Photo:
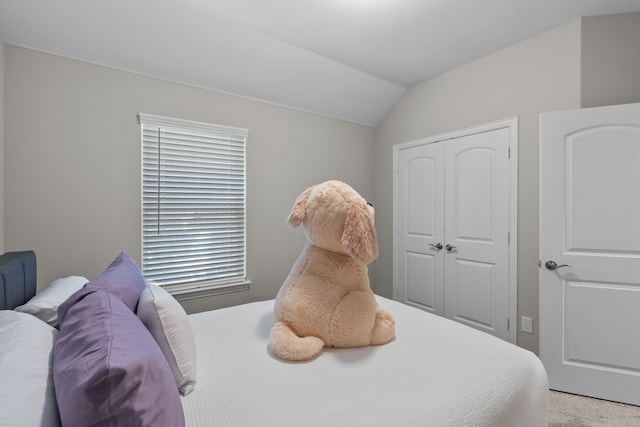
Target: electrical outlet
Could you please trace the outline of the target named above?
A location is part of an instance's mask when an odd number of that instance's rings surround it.
[[[521,331],[523,332],[532,334],[533,332],[533,319],[529,317],[523,316],[521,316]]]

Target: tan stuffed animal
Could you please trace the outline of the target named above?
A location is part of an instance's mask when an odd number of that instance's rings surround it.
[[[378,256],[373,208],[351,187],[339,181],[328,181],[307,189],[297,199],[288,218],[288,223],[294,227],[303,224],[308,243],[295,263],[277,295],[274,308],[276,321],[270,335],[270,347],[273,354],[285,360],[294,361],[308,360],[318,355],[324,347],[356,347],[385,344],[395,338],[395,322],[390,314],[379,308],[369,284],[367,265]]]

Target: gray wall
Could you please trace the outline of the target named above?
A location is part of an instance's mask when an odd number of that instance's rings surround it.
[[[578,108],[580,100],[580,21],[573,22],[483,58],[411,88],[389,113],[377,130],[375,148],[375,195],[381,255],[376,264],[376,286],[379,293],[390,296],[392,291],[392,146],[402,142],[515,116],[519,117],[518,178],[518,314],[534,318],[534,335],[518,333],[518,344],[533,351],[538,351],[537,320],[538,312],[538,117],[540,112],[561,109]]]
[[[582,107],[589,107],[637,102],[640,98],[640,13],[616,15],[583,18],[582,23],[582,79],[581,83],[582,97]]]
[[[4,177],[4,102],[5,98],[4,93],[4,43],[0,42],[0,253],[4,253],[4,194],[5,181]]]
[[[297,196],[308,186],[327,179],[340,179],[350,183],[366,198],[373,198],[373,179],[370,168],[373,163],[372,128],[263,103],[51,55],[5,44],[5,149],[5,246],[7,250],[34,249],[38,257],[40,290],[55,278],[76,274],[94,278],[122,249],[140,263],[141,244],[140,205],[140,130],[136,114],[142,112],[245,128],[250,132],[247,144],[247,215],[248,277],[254,282],[250,291],[184,302],[186,309],[192,312],[248,301],[273,298],[305,243],[304,231],[286,226],[286,217]]]

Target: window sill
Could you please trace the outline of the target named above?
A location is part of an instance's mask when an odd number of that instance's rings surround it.
[[[164,288],[177,300],[180,301],[195,299],[224,294],[250,290],[251,281],[245,280],[246,281],[226,284],[214,283],[206,283],[168,286]]]

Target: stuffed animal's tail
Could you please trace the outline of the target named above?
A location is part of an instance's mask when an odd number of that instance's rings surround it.
[[[311,359],[320,353],[325,344],[320,338],[312,336],[302,337],[297,336],[287,325],[279,320],[273,327],[270,334],[270,346],[273,354],[282,359],[290,361],[302,361]]]

